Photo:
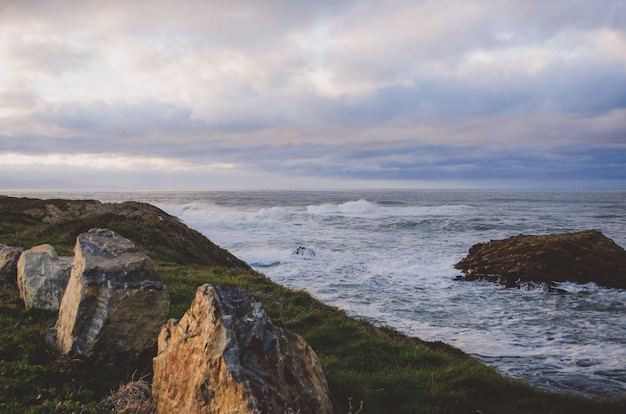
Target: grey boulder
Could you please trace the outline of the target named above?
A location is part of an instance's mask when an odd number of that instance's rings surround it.
[[[77,237],[74,262],[69,282],[61,303],[56,328],[56,342],[62,353],[86,357],[98,361],[114,361],[134,359],[155,347],[160,328],[165,323],[169,310],[169,296],[149,257],[137,249],[131,241],[110,230],[104,229],[92,229]]]
[[[50,244],[45,244],[23,251],[17,263],[17,284],[26,308],[33,308],[53,310],[58,310],[60,301],[68,281],[72,265],[72,257],[58,257],[54,248]]]

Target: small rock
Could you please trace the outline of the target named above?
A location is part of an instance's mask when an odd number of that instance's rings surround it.
[[[316,252],[312,249],[302,246],[297,247],[291,254],[307,258],[312,258],[316,256]]]
[[[53,310],[58,310],[60,301],[67,285],[72,265],[72,257],[58,257],[53,246],[46,244],[28,249],[21,254],[17,264],[17,282],[20,293],[20,297],[24,300],[25,308],[33,308]]]
[[[18,247],[7,246],[3,244],[0,244],[0,282],[15,282],[17,275],[17,263],[21,254],[24,250],[22,248]]]

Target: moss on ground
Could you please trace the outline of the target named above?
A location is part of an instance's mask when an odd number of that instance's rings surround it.
[[[223,284],[253,292],[261,300],[274,322],[301,335],[317,353],[328,380],[336,413],[356,412],[362,400],[364,413],[626,413],[626,400],[601,400],[539,391],[525,383],[503,376],[457,349],[440,342],[427,342],[406,336],[393,330],[349,317],[342,311],[319,302],[304,291],[296,291],[277,285],[261,274],[240,266],[216,265],[215,260],[204,255],[221,253],[196,234],[177,227],[180,223],[147,222],[111,214],[85,219],[77,219],[55,224],[45,224],[20,214],[19,203],[11,199],[16,205],[8,214],[0,208],[0,243],[18,245],[26,248],[50,242],[60,254],[71,254],[76,236],[92,227],[107,227],[132,240],[151,256],[171,296],[170,317],[179,318],[187,310],[198,286],[204,283]],[[150,381],[151,367],[149,360],[139,362],[134,366],[117,367],[113,366],[95,367],[83,361],[63,358],[45,343],[44,336],[55,323],[56,314],[50,311],[25,310],[14,283],[0,284],[0,412],[32,413],[57,412],[107,412],[97,404],[122,384],[141,378]],[[185,242],[197,245],[184,247]]]

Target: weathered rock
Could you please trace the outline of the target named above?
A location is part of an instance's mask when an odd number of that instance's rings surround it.
[[[504,284],[511,287],[530,282],[538,282],[548,284],[566,281],[581,283],[593,282],[599,285],[616,288],[626,288],[626,251],[597,230],[589,230],[575,233],[567,233],[537,236],[521,235],[502,240],[493,240],[488,243],[473,244],[465,258],[454,266],[465,274],[459,278],[465,280],[488,280]]]
[[[24,250],[22,248],[18,247],[7,246],[3,244],[0,244],[0,282],[15,282],[17,275],[17,263],[21,254]]]
[[[62,353],[88,357],[96,361],[122,360],[134,358],[154,348],[161,326],[165,323],[169,310],[169,296],[149,257],[137,250],[133,243],[110,230],[102,229],[93,229],[77,237],[74,262],[69,282],[61,303],[56,327],[57,335],[56,342]]]
[[[154,359],[153,397],[159,413],[183,412],[188,413],[328,413],[332,412],[327,385],[323,372],[315,354],[302,338],[272,324],[263,307],[251,294],[220,286],[203,285],[198,290],[189,310],[180,321],[171,320],[164,326],[159,336],[158,354]]]
[[[53,310],[58,310],[60,301],[63,295],[69,279],[73,257],[58,257],[54,248],[47,243],[24,251],[19,258],[17,266],[17,284],[26,308],[33,308]]]

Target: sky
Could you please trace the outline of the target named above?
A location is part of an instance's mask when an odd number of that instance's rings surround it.
[[[285,0],[171,1],[115,0],[0,0],[0,189],[33,187],[190,190],[287,188],[626,188],[626,0],[424,0],[420,1],[334,0],[303,1]]]

